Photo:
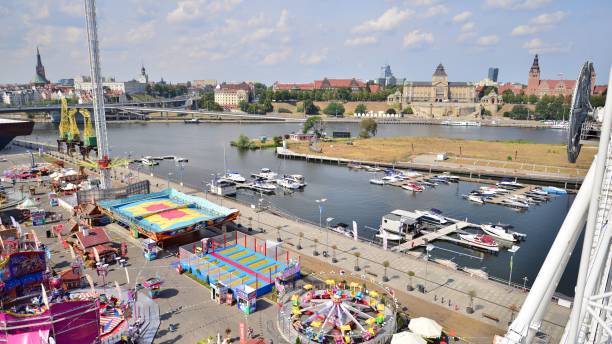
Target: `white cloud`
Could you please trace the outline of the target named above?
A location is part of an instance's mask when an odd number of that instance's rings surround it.
[[[444,14],[448,12],[448,8],[444,5],[443,4],[439,4],[431,7],[427,9],[427,10],[424,14],[425,17],[431,17],[440,15]]]
[[[474,22],[468,22],[464,24],[463,24],[461,28],[461,32],[465,33],[466,32],[472,31],[474,30],[476,26]]]
[[[348,46],[352,46],[367,45],[377,43],[377,37],[373,36],[361,36],[349,39],[345,40],[345,45]]]
[[[459,35],[457,39],[458,42],[464,42],[469,40],[473,38],[477,35],[475,32],[471,31],[467,32],[464,32]]]
[[[155,21],[150,21],[145,23],[141,24],[134,28],[129,30],[126,35],[125,38],[128,42],[133,43],[140,43],[149,40],[154,37],[157,24]]]
[[[567,12],[561,11],[555,11],[557,12],[545,13],[531,19],[529,24],[516,26],[512,31],[511,34],[515,36],[526,35],[533,34],[542,31],[551,29],[558,24],[567,16]]]
[[[557,12],[545,13],[540,15],[536,17],[531,20],[532,23],[538,25],[555,25],[562,21],[567,15],[567,12],[561,11],[555,11]]]
[[[499,37],[496,35],[488,35],[486,36],[482,36],[478,38],[477,43],[478,45],[483,46],[488,46],[497,44],[499,41]]]
[[[309,65],[314,65],[319,64],[324,61],[327,57],[328,50],[329,49],[325,48],[320,51],[316,52],[314,52],[311,54],[303,54],[300,59],[300,63],[302,64]]]
[[[514,10],[525,9],[534,9],[539,8],[552,2],[552,0],[486,0],[486,6],[493,8],[510,9]]]
[[[246,34],[241,40],[243,43],[250,42],[258,41],[268,37],[273,33],[274,33],[274,29],[270,28],[260,28]]]
[[[82,2],[77,0],[65,0],[61,2],[60,3],[58,7],[60,11],[66,14],[73,16],[84,16],[84,6]]]
[[[284,48],[279,51],[273,52],[272,52],[266,55],[262,61],[263,64],[272,65],[274,65],[284,61],[288,59],[290,56],[292,52],[291,48]]]
[[[413,5],[420,6],[429,6],[434,4],[438,2],[438,0],[410,0],[410,1]]]
[[[467,20],[472,17],[472,13],[469,11],[464,11],[458,14],[453,17],[453,21],[457,23],[463,22]]]
[[[71,27],[68,27],[64,28],[64,35],[68,43],[75,43],[81,40],[82,38],[83,32],[83,28],[70,26]]]
[[[430,44],[434,42],[434,37],[432,33],[420,31],[421,30],[414,30],[409,32],[404,36],[403,41],[403,45],[408,48],[412,48],[421,46],[426,44]]]
[[[288,13],[287,9],[283,9],[281,12],[279,19],[276,25],[276,28],[280,31],[286,31],[288,28],[287,22],[288,18]]]
[[[177,2],[177,7],[167,15],[167,22],[174,23],[186,22],[194,20],[204,16],[205,15],[213,15],[222,12],[227,12],[235,8],[239,4],[241,3],[241,0],[182,0]]]
[[[401,10],[396,7],[392,7],[386,11],[379,17],[375,19],[369,20],[353,28],[352,32],[365,32],[388,31],[397,27],[402,22],[407,19],[415,12],[409,9]]]
[[[527,48],[530,54],[553,53],[563,53],[571,51],[572,43],[562,44],[552,44],[543,42],[540,38],[534,38],[524,43],[522,47]]]

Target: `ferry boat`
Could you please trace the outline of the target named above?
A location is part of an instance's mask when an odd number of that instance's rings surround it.
[[[423,187],[414,183],[407,183],[402,185],[402,188],[409,191],[416,192],[421,192],[425,189]]]
[[[421,210],[415,210],[415,213],[421,217],[419,218],[425,221],[437,224],[445,224],[449,222],[445,217],[441,215],[442,213],[440,210],[433,208],[429,211]]]
[[[32,133],[34,125],[33,121],[18,120],[0,118],[0,151],[11,142],[15,137],[20,136],[24,136],[29,135]]]
[[[191,118],[193,119],[185,120],[184,119],[184,123],[187,124],[198,124],[200,123],[200,119],[198,118]]]
[[[246,182],[246,179],[237,172],[233,172],[229,171],[222,177],[224,178],[233,181],[233,182],[242,183]]]
[[[468,243],[473,246],[496,252],[500,251],[499,250],[499,246],[497,242],[489,235],[475,234],[460,234],[459,237],[464,241]]]
[[[209,188],[210,192],[219,195],[224,196],[235,195],[237,192],[236,184],[232,181],[224,178],[215,179],[210,183]]]
[[[267,180],[274,180],[279,175],[268,168],[262,168],[259,173],[255,174],[252,174],[252,177],[259,178]]]

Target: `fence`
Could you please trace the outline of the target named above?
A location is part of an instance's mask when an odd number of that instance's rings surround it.
[[[101,200],[115,199],[120,198],[125,198],[132,195],[141,194],[150,194],[150,182],[147,180],[143,180],[123,187],[108,189],[99,189],[81,190],[77,191],[77,204],[90,203],[96,203]]]

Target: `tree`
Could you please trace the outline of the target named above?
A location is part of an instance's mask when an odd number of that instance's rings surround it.
[[[298,237],[298,242],[297,249],[300,250],[302,249],[301,241],[304,236],[304,233],[303,232],[299,232]]]
[[[240,149],[249,149],[251,146],[251,141],[249,137],[241,133],[237,140],[232,142],[232,144],[236,147]]]
[[[354,269],[356,271],[360,271],[359,260],[361,253],[359,252],[355,252],[354,255],[356,259]]]
[[[331,116],[340,117],[344,115],[345,109],[343,105],[339,103],[334,102],[330,102],[327,106],[323,111],[326,115]]]
[[[360,123],[360,127],[362,130],[362,132],[364,132],[368,134],[368,136],[375,136],[377,132],[377,122],[372,118],[363,118]]]
[[[504,103],[511,104],[515,102],[515,95],[513,91],[509,89],[506,89],[502,94],[502,96]]]
[[[389,114],[395,114],[397,113],[395,109],[394,108],[390,108],[386,110],[386,113]]]
[[[606,97],[605,95],[600,95],[598,96],[591,96],[590,99],[591,105],[594,107],[602,107],[605,105]]]
[[[533,94],[529,96],[528,99],[529,104],[536,104],[538,100],[537,96]]]
[[[384,260],[382,264],[384,268],[384,272],[383,279],[384,282],[388,282],[389,280],[388,276],[387,275],[387,269],[390,265],[389,261]]]
[[[331,246],[332,250],[332,263],[336,263],[337,261],[336,257],[336,253],[337,245],[336,246],[335,244]]]
[[[314,242],[313,255],[316,256],[320,255],[319,254],[319,252],[317,250],[317,246],[318,242],[319,242],[317,238],[316,238],[313,240]]]
[[[213,111],[222,111],[223,109],[219,104],[214,101],[214,93],[212,92],[207,92],[202,95],[202,96],[198,101],[198,108]]]
[[[282,144],[283,138],[280,136],[274,136],[273,139],[273,141],[276,147],[278,147],[282,146]]]
[[[409,277],[409,281],[408,290],[411,291],[414,289],[413,284],[413,277],[415,276],[415,272],[413,271],[408,271],[407,274]]]
[[[319,107],[314,104],[312,100],[308,99],[305,99],[303,103],[300,111],[298,105],[298,112],[303,112],[307,115],[313,115],[318,113],[320,109],[319,108]]]
[[[354,113],[367,113],[368,110],[367,109],[366,105],[363,103],[359,103],[355,108]]]
[[[401,113],[404,114],[412,114],[414,113],[412,108],[409,106],[408,106],[402,110]]]
[[[303,133],[306,133],[312,129],[316,130],[316,127],[320,126],[322,119],[320,116],[312,116],[308,118],[307,118],[305,122],[304,121],[303,130],[302,128]]]
[[[276,225],[277,237],[277,242],[282,242],[282,237],[281,239],[280,231],[282,228],[282,226],[278,225],[277,227]]]
[[[473,305],[473,301],[476,296],[477,295],[475,289],[474,291],[473,289],[468,291],[469,301],[470,299],[469,307],[467,307],[466,311],[471,314],[472,313],[474,312]]]

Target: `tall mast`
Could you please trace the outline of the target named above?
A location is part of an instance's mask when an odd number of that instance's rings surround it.
[[[98,150],[98,161],[109,160],[109,152],[104,103],[103,87],[101,81],[101,73],[97,32],[97,26],[95,0],[84,0],[85,6],[88,46],[92,89],[93,107]],[[111,188],[110,171],[106,168],[100,168],[101,189]]]

